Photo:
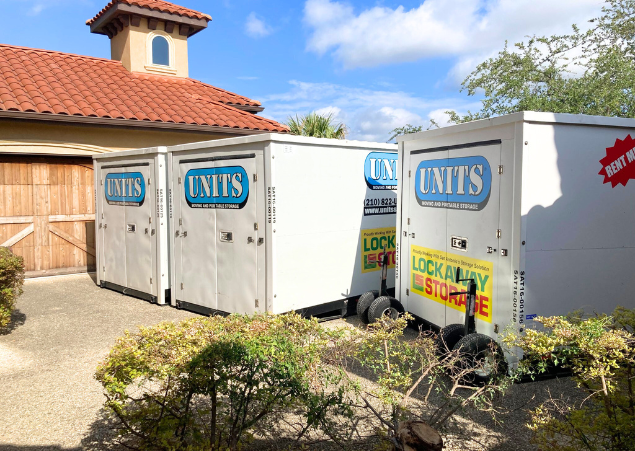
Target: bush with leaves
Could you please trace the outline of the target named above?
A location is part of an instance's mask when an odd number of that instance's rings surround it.
[[[339,332],[325,330],[316,321],[306,320],[295,314],[277,316],[269,315],[196,318],[178,323],[162,323],[153,327],[143,328],[137,333],[127,333],[118,341],[96,373],[96,377],[105,387],[106,405],[119,422],[124,441],[140,449],[198,450],[237,450],[255,434],[265,437],[278,435],[282,424],[294,415],[298,440],[312,429],[324,429],[328,434],[328,416],[334,414],[348,416],[351,410],[343,403],[344,392],[338,388],[339,372],[321,363],[320,354],[331,340],[337,339]]]
[[[421,422],[433,429],[427,433],[428,437],[435,436],[434,430],[440,430],[456,414],[469,407],[475,407],[482,411],[488,411],[494,416],[498,413],[496,402],[512,381],[506,374],[497,373],[495,368],[489,382],[477,385],[467,382],[471,373],[483,368],[489,362],[481,361],[466,366],[469,357],[457,350],[439,351],[435,335],[431,333],[420,333],[416,339],[405,339],[404,334],[408,321],[413,319],[408,313],[395,320],[387,318],[369,325],[367,330],[355,332],[330,349],[331,359],[346,368],[353,398],[357,401],[356,407],[370,414],[362,418],[358,411],[354,417],[356,429],[371,431],[379,436],[394,449],[406,449],[404,431],[414,422]],[[359,367],[369,372],[373,383],[363,382],[354,374]]]
[[[0,327],[4,327],[8,325],[11,319],[11,314],[15,307],[16,299],[23,293],[22,288],[24,280],[24,274],[25,270],[24,265],[23,258],[12,253],[10,249],[6,247],[0,247]]]
[[[633,331],[635,324],[635,311],[620,307],[610,316],[603,315],[584,319],[578,313],[567,317],[539,317],[534,320],[543,325],[544,329],[528,329],[521,335],[509,331],[503,340],[509,345],[519,347],[526,354],[519,367],[519,373],[534,376],[547,371],[554,366],[571,369],[574,381],[588,395],[579,406],[566,399],[551,397],[533,412],[530,428],[535,432],[534,440],[540,449],[549,449],[561,451],[586,450],[632,450],[635,442],[635,397],[633,380],[635,376],[635,338]]]

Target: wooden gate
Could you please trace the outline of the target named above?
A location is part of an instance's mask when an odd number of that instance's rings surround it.
[[[8,246],[17,254],[23,256],[28,276],[48,275],[93,270],[95,266],[95,242],[94,223],[95,217],[93,167],[91,158],[16,156],[1,155],[0,160],[0,246]]]

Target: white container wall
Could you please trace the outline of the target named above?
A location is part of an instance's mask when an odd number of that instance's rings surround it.
[[[466,287],[453,281],[457,265],[477,283],[476,332],[495,337],[507,326],[512,325],[521,331],[532,324],[535,316],[562,315],[577,309],[609,313],[618,305],[635,307],[631,284],[635,254],[635,181],[627,181],[635,176],[635,120],[575,115],[526,112],[399,137],[399,210],[397,228],[399,261],[396,273],[397,297],[407,310],[440,327],[464,321],[465,296],[449,296],[450,292],[463,291]]]
[[[166,179],[167,173],[167,151],[165,147],[159,147],[106,154],[94,156],[96,211],[97,282],[102,286],[161,304],[169,303],[170,274],[169,269],[168,228],[169,228]]]
[[[324,312],[345,306],[345,300],[380,287],[380,266],[376,263],[383,255],[384,247],[389,254],[390,271],[389,280],[394,281],[396,201],[396,145],[308,138],[279,134],[267,134],[170,147],[171,219],[171,246],[173,258],[172,305],[199,311],[219,311],[231,313],[281,312],[322,308]]]

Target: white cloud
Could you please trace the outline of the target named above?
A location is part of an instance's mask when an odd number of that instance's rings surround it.
[[[461,58],[456,68],[457,76],[463,75],[474,67],[474,62],[468,59],[482,57],[502,48],[504,41],[516,42],[531,34],[550,34],[570,31],[571,24],[575,23],[584,26],[588,20],[598,14],[603,2],[594,0],[427,0],[418,7],[407,10],[402,5],[394,9],[382,6],[376,6],[357,13],[350,4],[329,0],[306,0],[303,20],[311,31],[306,49],[321,55],[329,52],[347,68],[366,67],[417,60],[434,57],[448,57]]]
[[[391,130],[409,124],[427,126],[430,118],[434,118],[441,125],[447,125],[447,117],[443,113],[449,109],[464,111],[477,108],[479,104],[469,103],[462,99],[451,98],[430,100],[402,91],[393,91],[365,88],[353,88],[331,83],[312,83],[290,80],[291,88],[285,92],[262,97],[263,104],[266,108],[264,115],[286,123],[289,116],[316,111],[323,114],[331,113],[336,121],[345,123],[349,130],[349,138],[370,141],[386,142],[389,138]]]
[[[255,38],[261,38],[267,36],[272,33],[272,29],[268,25],[253,12],[248,15],[245,25],[245,31],[248,36]]]

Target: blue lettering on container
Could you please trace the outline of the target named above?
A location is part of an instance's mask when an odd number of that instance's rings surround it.
[[[397,186],[397,154],[386,152],[372,152],[367,155],[365,162],[364,172],[366,183],[369,188],[373,190],[396,190]]]
[[[415,175],[415,194],[420,206],[478,211],[483,209],[487,204],[489,200],[492,182],[492,172],[487,159],[481,156],[466,157],[431,160],[425,160],[419,163]]]
[[[240,166],[223,167],[189,169],[185,177],[184,185],[186,201],[191,208],[237,209],[243,208],[247,203],[249,192],[249,179],[244,168]]]
[[[108,173],[105,179],[105,195],[107,203],[111,205],[132,206],[141,206],[145,199],[146,189],[144,176],[139,172],[129,172],[125,173]]]

